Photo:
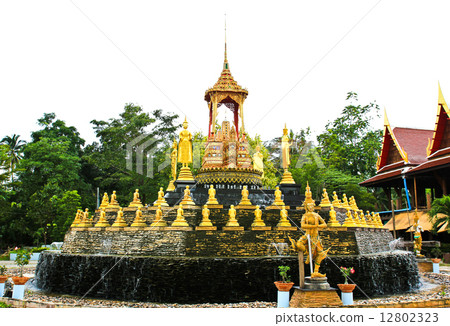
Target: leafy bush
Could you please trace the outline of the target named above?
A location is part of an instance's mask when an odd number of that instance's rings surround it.
[[[282,277],[282,282],[284,283],[288,283],[290,282],[290,278],[287,273],[290,269],[290,267],[288,266],[278,266],[280,276]]]
[[[0,308],[10,308],[13,306],[0,301]]]
[[[36,248],[32,248],[31,251],[33,253],[39,253],[43,251],[50,249],[46,247],[38,247]]]
[[[0,265],[0,275],[6,275],[7,267],[4,265]]]
[[[20,267],[20,277],[23,277],[23,267],[28,264],[31,257],[31,251],[25,249],[21,249],[17,251],[17,255],[15,260],[16,264]]]

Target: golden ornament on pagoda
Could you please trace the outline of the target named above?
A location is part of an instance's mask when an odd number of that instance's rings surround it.
[[[136,189],[134,194],[133,196],[133,200],[129,205],[129,207],[139,207],[139,208],[143,207],[143,206],[140,200],[139,195],[139,191],[140,190]]]
[[[355,196],[351,196],[349,200],[349,204],[352,210],[356,212],[357,211],[359,211],[359,208],[357,206],[356,201],[354,197]]]
[[[254,227],[262,227],[266,226],[263,220],[262,219],[262,212],[260,209],[259,205],[257,205],[255,210],[254,213],[255,217],[253,222],[251,226]]]
[[[292,176],[291,172],[289,172],[290,160],[290,147],[292,144],[290,141],[288,134],[288,130],[285,123],[285,126],[283,130],[283,135],[281,139],[282,165],[284,172],[280,184],[295,184],[295,182]]]
[[[326,190],[326,188],[323,188],[322,198],[319,206],[322,207],[330,207],[332,205],[329,199],[328,194]]]
[[[111,227],[115,227],[113,228],[120,227],[127,227],[128,225],[124,219],[123,218],[123,210],[121,206],[117,212],[117,216],[116,219],[112,225]]]
[[[333,205],[331,205],[330,208],[329,216],[330,216],[329,220],[327,224],[328,227],[339,227],[341,226],[339,222],[336,218],[336,212]]]
[[[324,250],[319,234],[319,230],[327,228],[327,225],[320,215],[314,212],[314,203],[309,203],[304,206],[306,211],[301,220],[301,228],[306,232],[297,242],[290,238],[291,243],[294,250],[303,252],[307,258],[305,262],[307,264],[314,263],[314,271],[311,276],[311,278],[326,277],[326,274],[319,273],[319,269],[321,262],[325,259],[330,248],[326,250]],[[311,248],[309,248],[308,235],[310,239]],[[310,251],[313,257],[310,257],[309,253]]]
[[[183,213],[184,215],[183,207],[182,209],[182,204],[180,204],[178,209],[177,210],[177,214],[176,219],[172,222],[171,226],[174,227],[184,227],[189,226],[189,225],[185,219]]]
[[[169,206],[164,196],[164,192],[162,187],[160,187],[160,190],[158,192],[158,198],[156,202],[154,204],[155,207],[161,206],[162,207],[167,207]]]
[[[103,208],[100,211],[99,219],[95,225],[94,227],[109,227],[110,225],[106,219],[106,214]]]
[[[262,172],[261,178],[264,178],[264,172],[263,155],[260,151],[261,149],[259,145],[257,145],[255,149],[256,151],[253,155],[253,169]]]
[[[343,225],[341,226],[348,227],[355,227],[357,226],[354,220],[353,219],[352,214],[349,207],[347,210],[346,214],[347,218],[345,219]]]
[[[339,199],[337,193],[336,195],[336,191],[333,191],[333,198],[332,205],[337,208],[342,208],[342,205],[340,200]]]
[[[307,184],[305,192],[305,200],[303,204],[304,208],[305,206],[305,209],[308,204],[312,204],[315,205],[315,202],[312,197],[312,193],[310,187],[309,188],[309,183],[307,180]]]
[[[82,220],[83,213],[82,211],[78,209],[76,213],[75,219],[74,220],[72,224],[71,223],[71,227],[77,227],[81,222],[81,218]]]
[[[180,204],[181,205],[187,206],[189,205],[194,206],[195,204],[192,199],[191,196],[191,194],[189,186],[186,186],[185,190],[184,191],[184,196]]]
[[[99,208],[101,209],[102,208],[107,208],[107,207],[109,203],[109,198],[107,193],[105,192],[103,197],[102,200],[101,204]]]
[[[216,198],[215,199],[216,191],[213,185],[210,185],[210,188],[208,190],[208,196],[209,194],[208,200],[206,204],[209,205],[219,205],[219,204]]]
[[[239,206],[248,206],[252,205],[252,204],[248,197],[249,196],[249,192],[247,188],[248,187],[244,185],[242,190],[241,193],[241,200],[239,204]]]
[[[234,205],[231,205],[228,214],[229,212],[229,218],[227,224],[226,222],[226,227],[238,227],[240,226],[236,218],[236,211],[234,207]]]
[[[153,227],[165,227],[167,226],[167,222],[163,219],[163,214],[161,208],[161,206],[158,206],[157,211],[156,209],[154,221],[150,226]],[[182,206],[181,203],[180,206]]]
[[[84,228],[88,227],[92,227],[92,220],[93,219],[89,218],[89,210],[90,209],[86,208],[84,213],[82,213],[83,215],[82,219],[80,224],[78,224],[78,227],[84,227]]]
[[[175,182],[176,181],[177,169],[177,159],[178,153],[177,149],[178,145],[176,139],[174,139],[172,147],[171,158],[171,173],[172,177],[166,190],[169,191],[174,191],[175,189],[174,181]]]
[[[193,160],[192,141],[192,134],[187,130],[188,124],[186,117],[183,123],[183,127],[184,129],[180,132],[179,136],[180,138],[178,146],[178,162],[182,163],[182,167],[177,180],[184,181],[193,181],[194,179],[191,171],[187,164],[191,164]]]
[[[117,200],[117,198],[116,191],[113,191],[113,194],[111,196],[110,202],[106,208],[110,209],[111,208],[116,209],[120,208],[120,206]]]
[[[202,210],[202,220],[200,224],[198,225],[201,227],[212,227],[213,225],[210,219],[209,218],[210,214],[210,210],[209,210],[207,205],[204,205],[203,209]]]
[[[146,227],[147,225],[143,216],[141,209],[138,207],[135,214],[135,218],[132,224],[131,223],[131,227]]]
[[[349,205],[348,200],[345,193],[344,193],[342,197],[342,208],[347,209],[351,209],[351,206]]]
[[[277,227],[290,227],[292,226],[288,219],[288,213],[284,205],[283,205],[280,211],[280,220],[277,225]]]

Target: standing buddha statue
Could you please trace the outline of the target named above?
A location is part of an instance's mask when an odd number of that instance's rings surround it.
[[[194,180],[190,169],[187,165],[193,162],[192,139],[192,134],[187,130],[188,124],[186,117],[183,123],[183,130],[179,133],[180,140],[178,146],[178,162],[182,163],[182,167],[179,175],[178,180],[190,181]]]

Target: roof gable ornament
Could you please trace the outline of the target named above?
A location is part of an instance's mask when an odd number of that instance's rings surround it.
[[[433,135],[433,139],[429,139],[429,143],[427,147],[427,155],[429,156],[435,152],[439,150],[439,149],[443,134],[447,121],[450,117],[450,111],[446,102],[443,95],[439,81],[438,83],[438,104],[436,121]]]

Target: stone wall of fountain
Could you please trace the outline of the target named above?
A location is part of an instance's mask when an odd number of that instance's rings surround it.
[[[290,266],[293,281],[298,285],[298,261],[296,257],[283,256],[257,257],[131,257],[108,255],[75,255],[44,252],[37,267],[36,278],[36,285],[45,291],[82,296],[99,280],[104,277],[87,296],[91,297],[156,302],[198,303],[203,302],[221,302],[225,303],[262,300],[267,301],[276,301],[277,291],[273,282],[279,279],[277,267],[282,264]],[[414,289],[420,284],[415,256],[407,252],[388,252],[368,255],[337,256],[328,258],[324,261],[322,269],[327,275],[330,285],[334,287],[343,281],[337,266],[353,266],[356,272],[352,277],[359,287],[354,291],[355,297],[361,297],[406,292]],[[305,268],[307,276],[310,268]]]

